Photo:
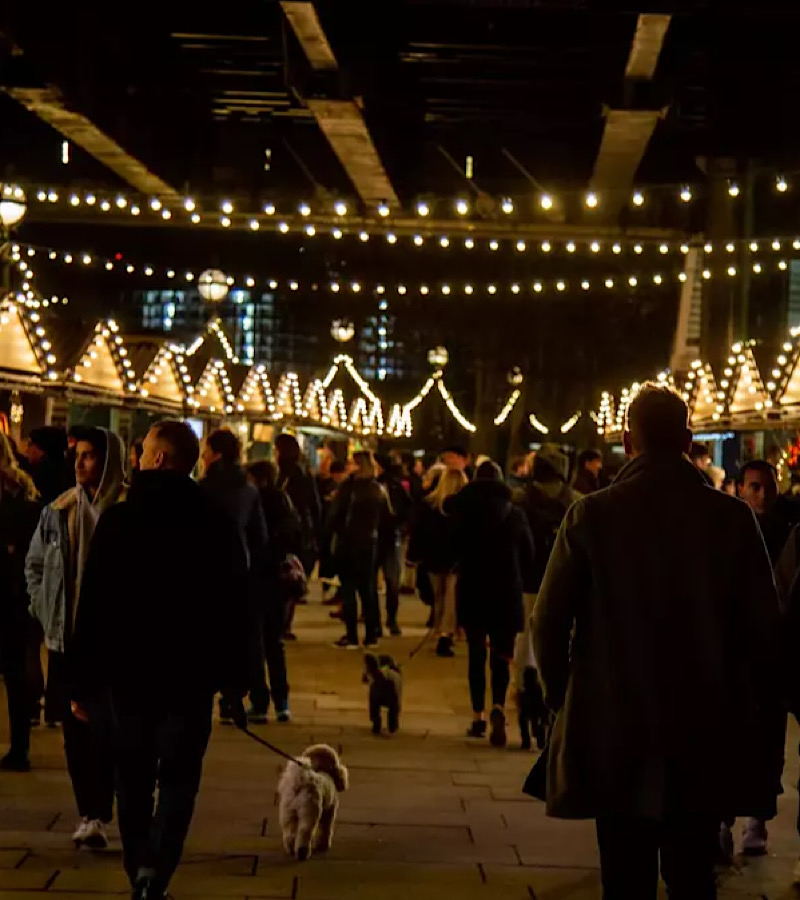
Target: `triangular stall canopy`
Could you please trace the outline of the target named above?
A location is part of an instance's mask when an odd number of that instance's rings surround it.
[[[753,353],[752,344],[736,344],[732,349],[733,355],[728,360],[728,366],[725,370],[725,377],[720,386],[729,390],[728,410],[732,416],[745,417],[749,415],[761,415],[764,409],[772,405],[771,399],[765,388],[761,374]]]
[[[134,341],[128,340],[132,355],[143,363],[137,368],[144,373],[138,385],[139,394],[143,398],[181,408],[187,397],[187,385],[191,380],[180,349],[174,345],[165,345],[157,346],[155,356],[145,351],[153,349],[152,344],[149,348],[139,345],[132,346]],[[148,355],[153,358],[147,360]]]
[[[216,359],[210,359],[206,365],[194,387],[193,398],[188,402],[198,410],[222,415],[233,410],[234,400],[229,377],[223,361]]]
[[[77,363],[68,376],[73,385],[119,395],[125,395],[126,391],[134,392],[136,388],[132,364],[127,359],[127,351],[117,325],[113,320],[97,323],[93,337],[84,346]]]
[[[691,395],[691,421],[692,425],[700,423],[719,420],[724,412],[724,392],[720,392],[717,386],[716,380],[710,366],[699,362],[694,364],[688,376],[689,381],[692,382]]]
[[[22,305],[11,301],[5,301],[0,306],[0,372],[5,376],[20,377],[25,380],[35,381],[46,377],[52,380],[55,376],[55,366],[57,361],[38,313],[30,311]]]

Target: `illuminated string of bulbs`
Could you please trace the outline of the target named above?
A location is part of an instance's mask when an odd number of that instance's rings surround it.
[[[29,203],[53,205],[61,203],[75,209],[82,207],[101,213],[128,214],[135,217],[143,213],[156,215],[165,223],[180,214],[187,216],[191,224],[214,223],[224,228],[231,228],[234,215],[253,230],[258,230],[263,216],[270,218],[283,214],[310,220],[320,216],[344,221],[349,218],[366,216],[376,222],[407,214],[399,205],[381,201],[374,204],[364,204],[342,198],[322,203],[301,202],[291,207],[283,206],[279,212],[277,201],[264,200],[257,211],[245,208],[238,210],[233,199],[186,196],[177,201],[165,197],[137,195],[104,191],[78,191],[22,184],[13,186],[15,190],[26,189]],[[602,207],[609,196],[618,198],[622,192],[616,188],[603,192],[591,189],[574,189],[555,192],[544,190],[535,195],[498,197],[493,202],[498,215],[519,217],[521,213],[534,212],[549,214],[569,203],[579,203],[589,215]],[[627,203],[634,210],[642,209],[653,196],[672,196],[679,204],[691,204],[704,188],[685,182],[636,187],[626,193]],[[476,209],[467,197],[445,198],[429,196],[418,199],[413,206],[413,213],[420,219],[427,219],[434,214],[457,219],[471,218]],[[767,176],[776,195],[786,195],[791,187],[788,173],[772,172]],[[741,196],[741,189],[736,179],[730,179],[727,188],[728,196],[734,200]]]
[[[500,426],[505,423],[515,406],[521,395],[521,390],[517,387],[511,394],[499,414],[494,418],[494,426]]]
[[[10,326],[12,318],[17,317],[38,362],[48,381],[55,381],[58,377],[55,367],[58,362],[38,311],[32,310],[23,303],[17,302],[9,296],[0,303],[0,331]]]

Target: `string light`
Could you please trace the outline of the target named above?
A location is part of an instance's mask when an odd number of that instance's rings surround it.
[[[783,175],[779,175],[776,179],[775,186],[777,191],[781,193],[785,193],[788,189],[788,183],[786,179]]]
[[[553,201],[552,197],[548,194],[542,194],[539,199],[539,203],[542,209],[547,211],[553,209]]]
[[[529,421],[532,427],[533,427],[542,434],[545,435],[549,434],[549,428],[542,423],[536,416],[535,414],[531,413],[529,416]]]
[[[638,190],[633,192],[632,199],[633,205],[640,207],[644,204],[644,197],[642,193]]]
[[[585,204],[587,208],[592,209],[597,208],[598,204],[598,195],[594,192],[588,192],[585,197]]]
[[[561,434],[566,434],[570,432],[575,425],[576,425],[582,414],[581,411],[577,411],[574,415],[567,420],[561,425],[560,430]]]
[[[495,417],[494,422],[495,426],[501,426],[508,418],[521,395],[521,390],[517,388],[512,392],[500,413]]]
[[[468,420],[461,412],[455,403],[451,395],[447,389],[442,378],[436,380],[436,385],[449,410],[458,423],[466,430],[473,433],[477,430],[475,425]]]

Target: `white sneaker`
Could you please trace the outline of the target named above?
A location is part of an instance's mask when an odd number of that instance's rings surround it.
[[[102,850],[108,848],[108,839],[104,823],[97,819],[88,822],[85,836],[83,839],[83,845],[93,850]]]
[[[82,846],[87,836],[89,828],[89,819],[83,816],[78,822],[77,826],[73,834],[72,839],[77,848]]]
[[[743,831],[743,838],[741,848],[743,854],[751,856],[758,856],[765,855],[767,851],[767,844],[768,834],[766,824],[763,820],[753,817],[751,817],[746,820]]]

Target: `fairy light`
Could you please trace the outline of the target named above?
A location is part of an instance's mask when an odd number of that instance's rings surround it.
[[[476,431],[476,426],[467,419],[461,412],[455,403],[451,395],[445,386],[442,378],[438,378],[436,381],[437,388],[450,412],[459,424],[466,430],[473,433]]]
[[[521,390],[517,387],[511,394],[499,414],[494,418],[494,426],[501,426],[508,418],[521,395]]]
[[[542,434],[545,435],[549,434],[549,428],[542,423],[536,416],[533,412],[529,416],[529,421],[532,427],[533,427]]]
[[[569,433],[576,424],[581,417],[582,413],[578,411],[561,425],[560,430],[561,434],[565,434]]]

